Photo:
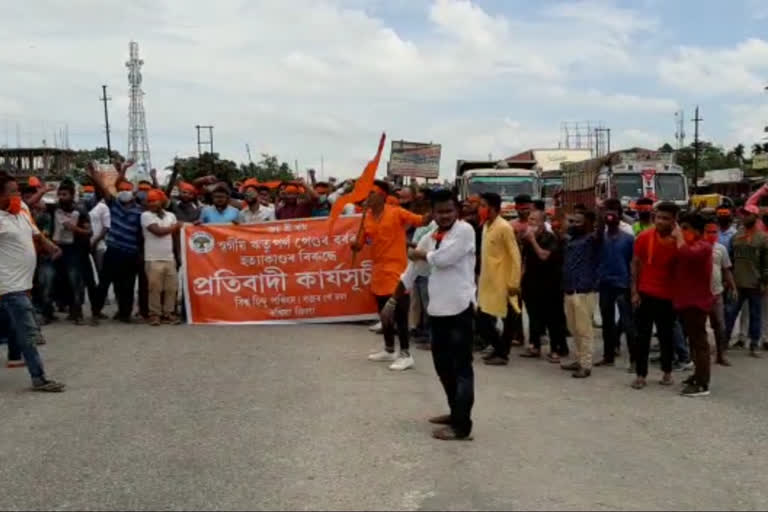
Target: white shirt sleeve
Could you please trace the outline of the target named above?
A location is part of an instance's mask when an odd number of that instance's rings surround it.
[[[274,221],[276,220],[275,211],[272,207],[271,209],[269,209],[265,216],[265,221]]]
[[[107,229],[111,229],[111,214],[109,208],[104,203],[100,203],[102,207],[101,210],[101,220],[103,228]]]
[[[438,267],[447,267],[455,264],[469,252],[474,250],[475,238],[471,227],[461,224],[456,227],[455,236],[451,236],[448,240],[444,240],[437,250],[430,251],[427,255],[427,262],[431,265]]]
[[[148,211],[142,213],[140,218],[141,220],[141,224],[143,228],[147,228],[149,225],[156,224],[157,222],[155,218],[154,214]]]

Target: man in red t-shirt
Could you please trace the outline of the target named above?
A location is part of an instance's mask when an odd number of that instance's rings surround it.
[[[686,382],[686,386],[682,392],[685,397],[705,396],[709,394],[710,367],[709,343],[706,328],[706,319],[714,301],[711,284],[713,249],[711,244],[703,238],[706,221],[699,213],[691,213],[681,218],[680,229],[675,230],[678,248],[675,271],[674,306],[680,317],[685,333],[689,339],[691,355],[695,363],[695,373]]]
[[[657,206],[655,215],[654,228],[647,229],[638,236],[634,245],[634,254],[632,262],[632,303],[635,308],[635,319],[637,331],[636,379],[631,386],[636,389],[645,388],[648,371],[648,360],[652,330],[655,323],[661,350],[661,367],[664,374],[660,384],[672,385],[673,332],[675,317],[673,301],[675,287],[674,274],[678,249],[677,239],[672,235],[675,228],[678,208],[674,203],[664,202]]]

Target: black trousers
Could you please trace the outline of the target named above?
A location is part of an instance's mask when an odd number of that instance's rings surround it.
[[[409,325],[408,327],[410,304],[410,295],[404,295],[398,302],[395,309],[394,320],[394,325],[390,324],[385,324],[382,326],[386,349],[389,352],[394,351],[395,332],[397,334],[401,351],[409,351]],[[379,314],[390,297],[390,295],[382,296],[376,296]]]
[[[674,346],[673,333],[676,317],[672,301],[656,298],[641,294],[641,302],[635,312],[635,320],[637,331],[637,339],[635,355],[637,376],[645,378],[648,373],[648,361],[652,331],[655,323],[660,346],[661,366],[663,373],[669,373],[672,369],[673,350]]]
[[[106,299],[109,286],[113,284],[118,306],[118,317],[122,320],[130,320],[134,301],[134,291],[137,273],[138,273],[137,254],[123,251],[113,247],[108,247],[104,257],[104,263],[102,271],[99,277],[98,293],[96,298],[97,302],[93,306],[94,314],[101,313]]]
[[[508,307],[507,314],[504,320],[504,325],[502,337],[506,338],[509,343],[514,340],[524,343],[525,342],[525,338],[523,326],[523,318],[522,313],[518,313],[511,307]],[[511,299],[516,301],[521,312],[523,311],[524,303],[522,296],[518,296]],[[527,304],[525,306],[527,309]]]
[[[443,386],[450,410],[452,427],[458,436],[465,437],[471,433],[472,427],[471,412],[474,402],[474,375],[472,363],[473,338],[473,324],[474,312],[471,304],[465,311],[457,315],[441,317],[430,316],[432,343],[431,351],[436,372]]]
[[[494,355],[508,360],[511,347],[511,338],[500,334],[496,328],[497,321],[496,317],[479,310],[477,316],[477,322],[478,332],[482,338],[494,348]]]
[[[149,308],[149,300],[148,279],[140,259],[137,263],[139,266],[137,274],[138,280],[138,307],[140,316],[146,319],[150,317]]]
[[[550,352],[563,356],[567,356],[569,352],[566,339],[566,324],[563,293],[559,290],[539,290],[534,283],[523,287],[523,295],[529,318],[529,342],[537,350],[541,350],[541,337],[547,331],[549,332],[550,346]]]
[[[603,355],[603,360],[612,363],[615,359],[615,352],[620,346],[620,334],[622,330],[625,334],[630,358],[630,362],[634,362],[635,340],[635,334],[630,293],[629,289],[609,286],[602,286],[599,291],[599,302],[602,321],[602,331],[604,344]],[[616,310],[617,306],[619,311],[619,322],[616,321]]]

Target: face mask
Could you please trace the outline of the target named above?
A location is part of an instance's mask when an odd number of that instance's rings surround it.
[[[696,241],[696,236],[694,232],[690,230],[683,230],[682,233],[683,238],[685,242],[685,243],[690,245]]]
[[[138,192],[137,197],[138,201],[144,203],[147,197],[147,192],[143,191],[139,191],[141,192]]]
[[[323,203],[327,202],[328,198],[328,196],[323,194],[318,196],[318,201],[322,203]]]
[[[92,202],[95,196],[95,194],[91,193],[84,193],[83,195],[82,193],[83,200],[86,202]]]
[[[133,200],[133,192],[129,191],[120,191],[117,195],[118,200],[122,203],[127,203]]]
[[[20,196],[11,196],[7,212],[13,215],[17,215],[21,212],[22,208],[22,200]]]

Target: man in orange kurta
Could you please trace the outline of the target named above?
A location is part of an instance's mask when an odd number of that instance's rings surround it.
[[[370,245],[373,262],[371,285],[371,291],[376,297],[379,313],[388,301],[395,301],[392,297],[403,273],[407,266],[407,246],[406,231],[409,226],[420,226],[426,221],[423,216],[414,214],[398,206],[386,204],[386,199],[389,194],[389,186],[386,182],[376,181],[368,200],[368,209],[363,226],[364,238],[356,242],[358,250],[364,243]],[[397,301],[394,324],[384,325],[385,350],[369,355],[369,360],[392,362],[390,369],[399,371],[411,368],[415,363],[409,351],[409,334],[408,317],[410,301],[407,295]],[[400,352],[395,351],[395,332],[400,344]]]

